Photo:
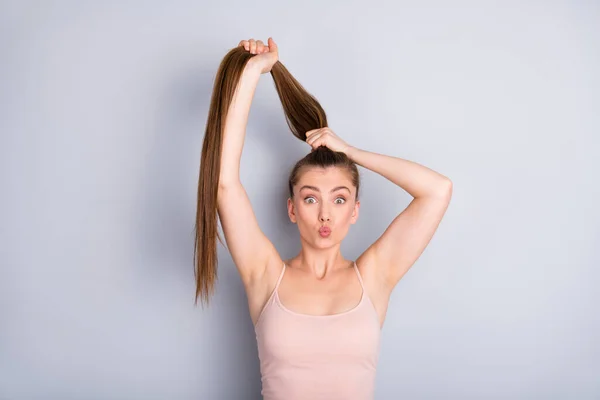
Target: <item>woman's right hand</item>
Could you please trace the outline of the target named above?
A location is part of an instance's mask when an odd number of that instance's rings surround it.
[[[239,46],[241,46],[252,54],[257,55],[248,60],[248,65],[254,65],[258,67],[262,74],[270,72],[272,67],[278,60],[278,48],[273,39],[269,36],[268,41],[268,45],[264,45],[262,41],[253,39],[240,41]]]

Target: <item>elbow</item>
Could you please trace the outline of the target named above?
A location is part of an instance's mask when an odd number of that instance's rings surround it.
[[[439,186],[439,188],[437,192],[437,197],[439,197],[448,200],[452,197],[453,188],[453,184],[451,180],[448,178],[444,177],[443,181]]]

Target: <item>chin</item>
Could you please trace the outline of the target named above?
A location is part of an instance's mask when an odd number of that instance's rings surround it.
[[[336,237],[332,236],[330,236],[326,238],[324,238],[317,234],[318,235],[314,242],[315,246],[321,248],[327,248],[332,246],[338,244],[338,241]]]

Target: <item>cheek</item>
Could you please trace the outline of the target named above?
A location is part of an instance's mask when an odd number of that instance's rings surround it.
[[[316,207],[308,207],[300,205],[295,208],[295,212],[297,219],[302,220],[306,220],[310,218],[314,218],[314,214],[318,213],[318,211]]]
[[[342,211],[343,219],[347,221],[351,221],[354,210],[354,208],[349,206]]]

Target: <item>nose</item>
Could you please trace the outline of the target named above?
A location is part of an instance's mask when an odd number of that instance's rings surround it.
[[[323,211],[321,211],[320,216],[320,221],[323,222],[330,221],[330,217],[329,214]]]

